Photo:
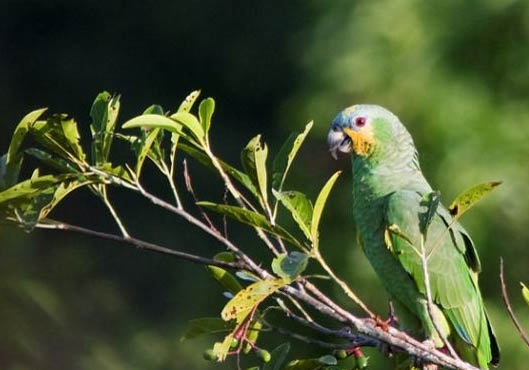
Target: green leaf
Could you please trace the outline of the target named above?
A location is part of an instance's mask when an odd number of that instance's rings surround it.
[[[209,97],[201,102],[199,106],[199,116],[201,125],[207,137],[211,124],[211,120],[214,112],[215,106],[215,102],[213,98]]]
[[[151,150],[152,146],[156,140],[160,132],[161,128],[155,128],[148,132],[145,138],[140,140],[135,171],[137,177],[140,177],[144,162],[148,155]],[[153,160],[157,157],[153,156]]]
[[[61,158],[56,157],[49,153],[39,149],[35,148],[30,148],[25,150],[25,153],[34,157],[41,161],[47,165],[61,172],[66,173],[75,173],[80,171],[74,167],[71,163]]]
[[[200,94],[200,90],[196,90],[192,92],[191,92],[180,105],[178,111],[181,112],[189,112],[191,109],[196,100],[199,96]]]
[[[522,295],[524,299],[528,306],[529,304],[529,290],[524,283],[520,282],[520,283],[522,290]]]
[[[265,279],[254,283],[248,286],[244,289],[240,291],[226,304],[221,313],[222,319],[226,321],[235,320],[238,325],[242,323],[248,316],[251,312],[256,307],[269,296],[274,293],[286,284],[285,279]]]
[[[438,207],[440,203],[440,192],[435,191],[425,195],[421,201],[421,206],[426,208],[424,212],[419,213],[419,226],[421,234],[423,234],[425,240],[426,240],[427,234],[428,229],[437,211]]]
[[[288,210],[289,210],[294,220],[298,225],[308,239],[312,240],[311,227],[311,222],[313,215],[313,208],[312,204],[305,194],[297,191],[287,191],[279,192],[272,189],[274,195],[283,205]]]
[[[289,362],[285,368],[285,370],[319,370],[323,369],[325,365],[320,362],[319,359],[298,359],[290,362]]]
[[[319,225],[321,217],[325,204],[330,193],[338,177],[342,173],[339,171],[332,175],[331,177],[323,187],[318,196],[315,203],[314,208],[313,216],[311,224],[311,232],[312,238],[313,246],[317,251],[319,244]]]
[[[74,119],[68,119],[60,121],[61,123],[64,135],[70,147],[73,151],[75,155],[80,161],[84,162],[86,158],[86,154],[85,154],[83,149],[79,142],[80,140],[80,135],[78,130],[77,123]]]
[[[263,325],[262,324],[261,322],[257,320],[253,320],[249,326],[248,331],[246,337],[247,341],[251,342],[252,344],[256,344]],[[248,343],[246,343],[243,349],[243,354],[248,354],[254,348]]]
[[[198,142],[204,145],[205,141],[205,133],[203,128],[197,118],[193,115],[187,112],[181,111],[175,113],[170,116],[171,119],[182,125],[190,131]]]
[[[180,134],[183,134],[182,129],[182,125],[172,119],[162,115],[154,114],[145,114],[133,118],[128,121],[122,125],[122,129],[136,128],[140,127],[147,128],[159,128],[163,129]]]
[[[233,275],[224,269],[216,266],[209,265],[205,267],[211,274],[215,280],[217,280],[222,286],[225,289],[233,294],[238,293],[242,288],[241,284],[238,281]]]
[[[456,219],[460,218],[463,214],[480,200],[484,196],[493,190],[503,182],[497,181],[493,181],[481,184],[480,184],[469,189],[456,197],[456,198],[449,207],[450,214]]]
[[[18,152],[24,139],[34,122],[45,112],[47,108],[41,108],[43,109],[36,110],[24,116],[17,126],[13,134],[8,151],[0,160],[0,190],[4,190],[16,184],[22,164],[23,158],[23,154]]]
[[[257,227],[263,229],[263,230],[278,236],[298,247],[302,248],[302,245],[289,233],[284,229],[278,225],[273,225],[268,221],[266,217],[256,212],[235,206],[217,204],[209,202],[198,202],[197,205],[204,207],[218,213],[225,215],[242,223]]]
[[[241,160],[243,168],[252,181],[254,186],[258,188],[261,196],[260,199],[263,207],[267,207],[268,201],[267,178],[266,162],[268,154],[268,149],[266,145],[261,145],[261,135],[258,135],[250,140],[250,141],[241,153]]]
[[[283,365],[290,350],[290,343],[287,342],[280,345],[274,349],[271,353],[271,361],[263,365],[263,370],[283,370]]]
[[[111,94],[105,91],[99,94],[94,101],[90,111],[90,115],[92,119],[91,128],[93,138],[92,147],[92,160],[94,164],[99,165],[102,163],[107,162],[109,156],[110,150],[114,135],[113,135],[120,107],[120,97],[116,96],[112,97]]]
[[[272,187],[277,190],[281,191],[288,172],[293,161],[299,149],[313,126],[313,122],[311,120],[305,127],[304,131],[297,135],[292,133],[283,145],[273,161]]]
[[[43,108],[31,112],[24,117],[17,126],[11,140],[7,155],[7,166],[14,160],[18,153],[20,147],[23,141],[31,126],[48,108]]]
[[[182,342],[186,340],[192,339],[205,334],[212,334],[231,331],[235,328],[232,324],[225,321],[220,318],[216,317],[208,317],[204,318],[193,319],[189,321],[186,329],[180,340]]]
[[[318,358],[318,360],[321,364],[333,366],[333,365],[337,365],[337,360],[334,356],[330,355],[325,355]]]
[[[26,180],[16,184],[0,193],[0,204],[19,198],[29,198],[47,189],[64,181],[75,178],[78,176],[73,174],[49,175],[39,176],[38,171],[36,171],[31,179]]]
[[[234,333],[231,333],[224,338],[223,342],[217,342],[215,343],[213,348],[213,352],[216,357],[218,362],[221,362],[225,360],[230,349],[233,339]]]
[[[249,176],[231,166],[224,162],[219,160],[220,164],[224,171],[249,190],[257,197],[260,195],[257,189],[253,184]],[[209,157],[203,152],[190,146],[183,143],[178,144],[178,148],[183,151],[192,157],[206,167],[212,171],[217,172]]]
[[[272,270],[279,276],[290,281],[294,280],[298,276],[306,269],[308,262],[309,256],[300,252],[294,251],[289,254],[281,254],[272,260]]]

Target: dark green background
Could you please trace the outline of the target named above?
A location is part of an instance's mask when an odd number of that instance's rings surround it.
[[[238,152],[256,133],[262,133],[274,153],[291,130],[299,130],[311,119],[316,120],[311,136],[299,156],[288,185],[314,196],[327,178],[338,168],[346,169],[332,195],[322,225],[322,249],[332,265],[378,313],[386,314],[387,297],[354,241],[351,210],[350,171],[346,158],[335,162],[327,155],[325,133],[336,111],[354,103],[378,103],[397,113],[416,140],[425,174],[447,203],[459,192],[481,181],[504,180],[504,185],[462,220],[477,243],[484,267],[480,284],[503,350],[503,369],[525,369],[529,356],[502,307],[498,279],[499,256],[504,256],[511,295],[520,318],[527,325],[529,313],[519,294],[518,280],[529,281],[529,198],[527,188],[529,181],[529,2],[521,0],[445,1],[441,3],[397,0],[373,1],[294,1],[278,2],[206,1],[80,2],[4,1],[0,6],[0,146],[6,151],[13,128],[25,113],[45,105],[53,112],[69,112],[79,120],[85,139],[88,135],[89,107],[97,92],[104,90],[122,94],[121,123],[155,102],[173,110],[190,91],[199,88],[218,102],[211,135],[215,151],[232,163],[238,163]],[[200,266],[86,237],[40,230],[30,235],[3,226],[0,231],[0,364],[3,369],[199,369],[211,366],[201,359],[201,352],[214,342],[210,339],[178,343],[186,320],[196,317],[218,315],[224,302],[220,290]],[[127,193],[110,193],[132,234],[176,248],[211,256],[219,245],[187,224]],[[81,190],[57,209],[53,217],[98,229],[118,232],[100,202]],[[191,161],[190,167],[200,199],[217,200],[222,196],[222,185]],[[261,247],[249,232],[233,226],[231,237],[254,252]],[[163,180],[147,169],[147,187],[166,197],[170,197]],[[126,147],[114,147],[114,162],[131,161]],[[373,368],[385,369],[388,363],[373,352]],[[324,353],[298,344],[298,354]],[[347,307],[354,308],[337,290],[330,292]],[[270,348],[284,340],[272,334],[268,339]]]

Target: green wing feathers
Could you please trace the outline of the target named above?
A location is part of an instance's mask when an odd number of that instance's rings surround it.
[[[471,239],[461,225],[452,219],[449,212],[440,204],[428,230],[428,238],[425,244],[425,248],[428,259],[428,269],[432,299],[448,320],[456,334],[451,339],[463,358],[486,369],[489,363],[496,363],[499,359],[498,347],[484,308],[478,285],[477,275],[480,270],[480,261]],[[388,195],[385,213],[387,227],[396,224],[402,235],[391,234],[391,251],[415,282],[420,293],[425,294],[424,282],[420,254],[421,236],[419,228],[419,213],[425,211],[420,205],[423,194],[418,192],[401,190]]]

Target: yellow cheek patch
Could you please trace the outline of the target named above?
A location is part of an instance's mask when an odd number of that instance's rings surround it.
[[[350,137],[352,141],[352,147],[354,152],[359,155],[365,156],[369,155],[372,151],[374,147],[375,141],[371,132],[364,130],[358,132],[348,128],[344,128],[344,133]]]

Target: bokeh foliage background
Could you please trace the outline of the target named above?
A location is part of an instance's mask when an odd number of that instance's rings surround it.
[[[233,163],[238,163],[238,151],[254,135],[261,132],[274,151],[290,132],[314,118],[315,127],[294,168],[288,185],[314,195],[324,182],[338,167],[346,169],[330,199],[322,227],[322,250],[336,269],[381,315],[387,311],[387,297],[354,241],[351,205],[350,171],[347,159],[333,161],[326,151],[325,133],[336,112],[349,104],[367,102],[381,104],[394,111],[409,128],[419,149],[422,167],[435,189],[440,189],[445,203],[473,184],[497,178],[505,184],[463,219],[478,247],[484,267],[481,279],[482,290],[503,350],[502,368],[525,369],[529,356],[510,323],[501,302],[498,279],[499,256],[504,256],[511,295],[520,318],[529,327],[529,310],[522,303],[516,282],[529,279],[529,193],[529,2],[522,0],[443,1],[439,2],[393,0],[252,2],[214,1],[75,2],[58,0],[52,2],[7,0],[0,5],[0,108],[2,113],[0,147],[6,151],[12,131],[21,117],[31,110],[47,105],[52,112],[68,112],[77,118],[88,137],[88,110],[95,95],[103,89],[123,94],[121,123],[154,102],[173,110],[190,90],[199,88],[217,100],[212,139],[217,152]],[[192,317],[218,315],[225,299],[202,267],[81,236],[40,231],[30,234],[0,226],[0,364],[3,369],[199,369],[212,367],[201,359],[201,351],[212,343],[208,340],[178,343],[186,321]],[[111,193],[132,234],[170,246],[211,255],[216,244],[191,227],[135,197]],[[117,231],[103,207],[87,193],[79,192],[56,211],[56,218],[108,231]],[[222,196],[222,186],[191,162],[195,185],[201,199],[214,200]],[[168,196],[162,178],[153,178],[147,185]],[[385,369],[389,364],[375,354],[374,369]],[[116,147],[114,156],[125,162],[128,149]],[[233,229],[235,240],[246,241],[245,234]],[[301,347],[307,354],[320,349]],[[271,345],[284,339],[271,337]]]

